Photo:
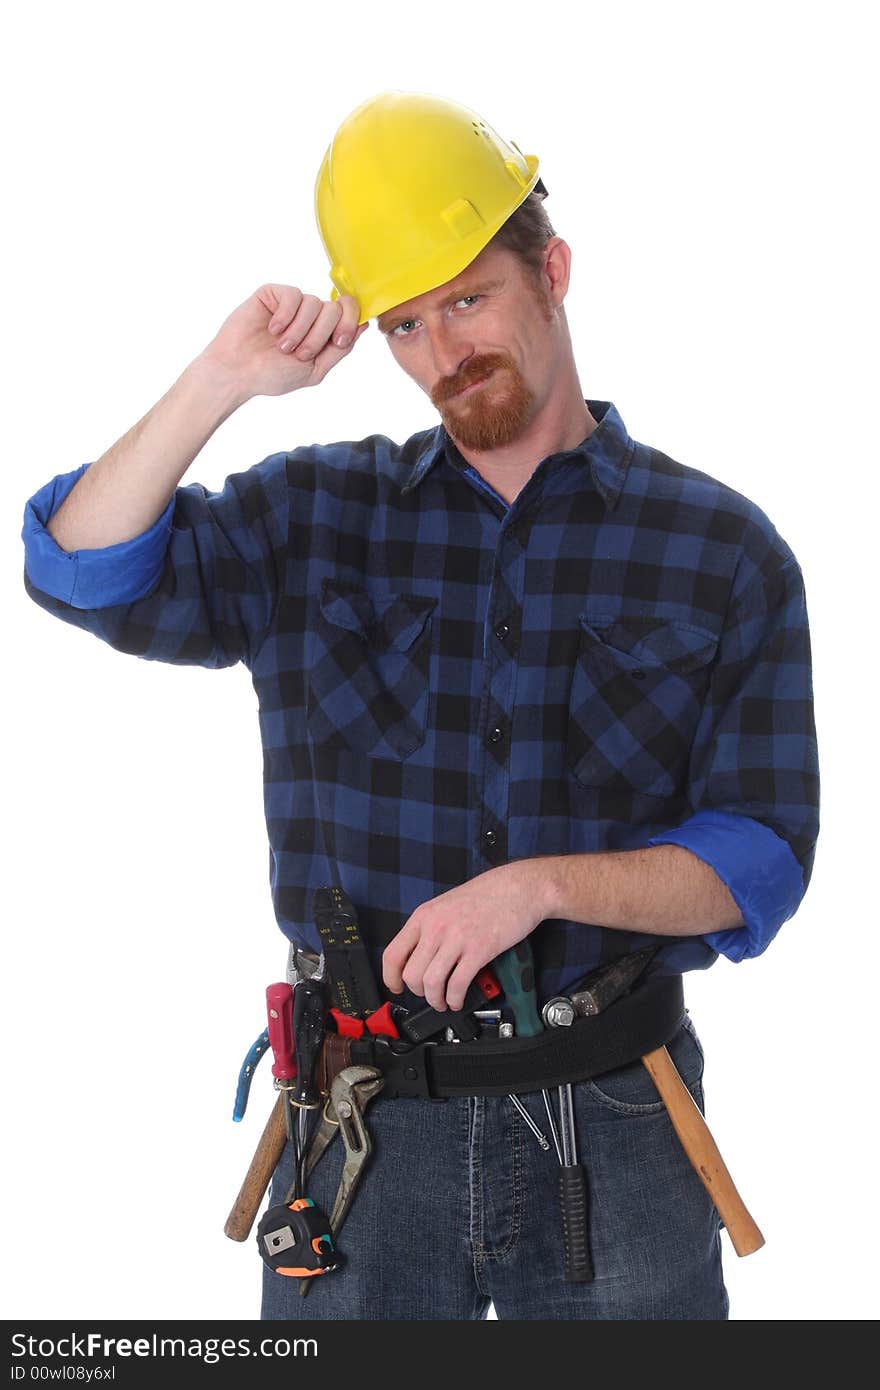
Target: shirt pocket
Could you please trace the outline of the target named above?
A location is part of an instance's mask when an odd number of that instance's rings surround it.
[[[417,595],[396,593],[370,594],[353,584],[325,578],[321,586],[316,623],[310,635],[307,718],[310,736],[316,744],[342,746],[376,757],[404,759],[422,745],[426,737],[430,654],[430,616],[438,600]]]
[[[567,758],[575,778],[589,786],[668,797],[679,792],[707,688],[711,664],[717,649],[718,637],[698,627],[650,618],[615,619],[593,615],[580,617],[579,642],[570,695]]]

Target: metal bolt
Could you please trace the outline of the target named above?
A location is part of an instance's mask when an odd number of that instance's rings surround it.
[[[545,1025],[549,1027],[572,1026],[575,1016],[575,1010],[571,1000],[565,997],[560,996],[547,1001],[542,1010],[542,1015]]]

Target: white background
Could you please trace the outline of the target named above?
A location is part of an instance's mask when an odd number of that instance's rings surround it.
[[[873,1318],[876,970],[875,813],[876,335],[874,77],[867,4],[701,3],[473,6],[170,3],[85,4],[20,6],[7,22],[0,86],[5,143],[3,492],[5,812],[3,894],[3,1315],[30,1318],[257,1318],[261,1267],[254,1244],[233,1245],[221,1229],[273,1099],[265,1063],[243,1125],[230,1122],[238,1064],[262,1025],[264,985],[282,976],[286,949],[271,912],[256,700],[245,668],[213,672],[127,658],[31,604],[22,587],[21,521],[25,500],[52,476],[97,458],[160,398],[232,309],[268,280],[328,295],[330,286],[311,208],[315,172],[337,125],[356,104],[387,88],[428,91],[467,104],[541,163],[552,223],[574,251],[567,309],[584,395],[615,402],[631,435],[729,483],[766,510],[803,565],[811,626],[822,775],[822,829],[812,884],[801,909],[761,959],[688,978],[687,999],[706,1050],[707,1114],[719,1145],[768,1243],[743,1261],[723,1237],[732,1318],[744,1320]],[[184,479],[220,489],[225,477],[281,449],[384,432],[399,440],[438,422],[430,403],[396,366],[375,327],[317,391],[250,402],[215,434]]]

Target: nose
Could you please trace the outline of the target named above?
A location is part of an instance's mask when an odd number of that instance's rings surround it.
[[[459,373],[463,365],[473,354],[473,346],[468,337],[447,324],[441,324],[427,330],[434,364],[438,376],[452,379]]]

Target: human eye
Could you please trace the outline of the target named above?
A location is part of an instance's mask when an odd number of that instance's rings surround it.
[[[481,296],[478,294],[470,294],[461,297],[456,303],[459,304],[469,301],[476,302]]]
[[[411,325],[418,321],[412,320],[403,321],[392,329],[390,336],[396,336],[401,337],[410,335],[407,333],[401,333],[400,330],[405,329],[407,325]]]

